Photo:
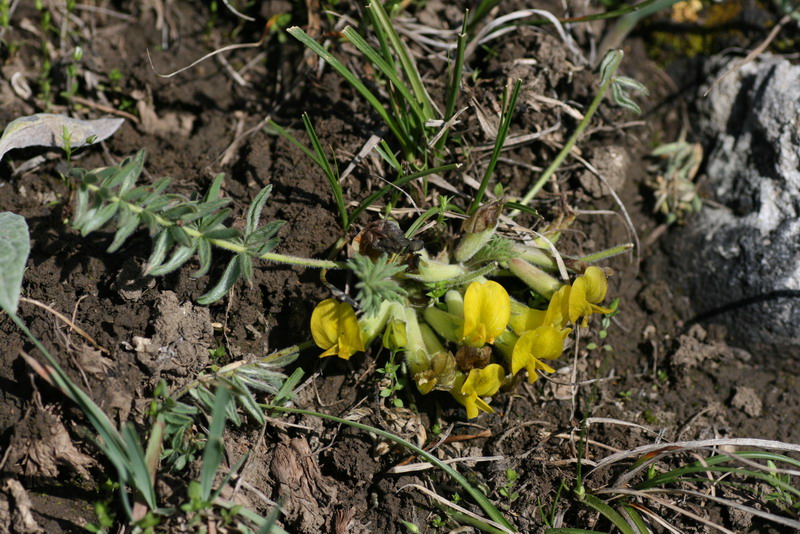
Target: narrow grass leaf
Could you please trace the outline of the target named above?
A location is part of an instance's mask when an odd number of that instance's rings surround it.
[[[650,530],[642,517],[636,509],[631,506],[624,504],[620,506],[620,510],[628,517],[632,526],[636,528],[640,534],[648,534]]]
[[[347,26],[341,33],[376,66],[381,73],[389,79],[411,109],[420,124],[424,124],[427,117],[415,97],[399,77],[393,66],[386,62],[375,49],[370,46],[353,27]]]
[[[388,38],[391,47],[397,56],[406,77],[410,84],[418,102],[422,104],[422,123],[434,117],[433,108],[430,98],[423,84],[415,63],[411,57],[404,42],[400,38],[393,25],[381,2],[373,0],[366,7],[371,16],[376,27],[380,27]]]
[[[459,168],[460,164],[450,164],[438,167],[421,171],[400,177],[390,184],[371,194],[354,209],[351,213],[351,220],[355,220],[360,214],[375,202],[389,192],[398,188],[414,180],[433,174],[442,173]]]
[[[623,517],[606,502],[591,494],[585,493],[580,500],[588,506],[604,516],[618,528],[622,534],[636,534],[632,528]]]
[[[317,156],[316,160],[326,176],[338,209],[344,231],[348,230],[349,226],[349,218],[346,206],[344,201],[342,188],[337,171],[331,165],[315,131],[307,113],[303,113],[302,119],[314,151]]]
[[[134,427],[131,423],[126,423],[122,428],[122,435],[125,445],[125,450],[127,453],[127,462],[130,473],[130,483],[142,497],[151,510],[156,510],[156,504],[155,491],[151,481],[140,439]]]
[[[516,80],[511,96],[505,99],[500,125],[491,157],[481,182],[478,190],[468,211],[470,215],[475,213],[481,203],[490,179],[493,174],[499,157],[509,133],[511,121],[521,87],[521,80]]]
[[[230,393],[226,386],[218,386],[214,398],[207,440],[203,453],[201,470],[200,474],[201,496],[203,501],[209,502],[211,494],[215,475],[222,461],[224,451],[223,442],[223,436],[226,420],[226,408],[230,399]]]
[[[300,414],[325,419],[376,434],[406,448],[441,469],[457,482],[476,502],[492,520],[511,530],[517,530],[513,526],[480,490],[471,485],[467,479],[446,463],[410,442],[393,434],[371,426],[322,413],[302,409],[273,405],[264,405],[264,408],[282,412]]]
[[[363,96],[389,127],[404,147],[411,149],[413,143],[399,126],[397,120],[391,116],[375,95],[344,65],[329,52],[309,36],[300,28],[295,26],[285,30],[314,52],[327,63],[343,77]]]
[[[303,152],[319,166],[322,166],[322,163],[314,152],[310,150],[286,130],[273,121],[270,120],[265,130],[271,128],[277,131],[278,134],[293,144]]]

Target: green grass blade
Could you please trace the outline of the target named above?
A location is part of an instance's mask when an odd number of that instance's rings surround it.
[[[453,170],[459,168],[460,164],[450,164],[417,172],[412,174],[399,177],[392,183],[371,194],[354,209],[351,213],[351,221],[355,221],[360,214],[374,202],[389,192],[414,180],[428,175]]]
[[[404,148],[405,152],[411,150],[413,146],[413,142],[405,134],[395,118],[391,116],[375,95],[343,64],[322,46],[304,32],[301,28],[295,26],[285,30],[291,35],[314,52],[350,83],[368,102],[382,118]]]
[[[461,33],[458,35],[455,62],[453,66],[452,75],[447,91],[445,110],[443,118],[445,122],[449,121],[453,116],[460,91],[467,38],[467,22],[469,15],[469,8],[465,12]],[[444,132],[436,144],[437,150],[443,150],[449,133]]]
[[[491,177],[494,172],[495,167],[510,129],[511,120],[514,111],[521,87],[521,80],[516,80],[511,98],[506,100],[501,119],[500,125],[491,158],[477,192],[469,209],[468,214],[474,214],[480,205]]]
[[[230,399],[230,393],[227,387],[221,385],[216,390],[207,440],[203,453],[200,477],[202,499],[206,502],[210,500],[215,476],[218,469],[221,464],[224,451],[223,440],[223,433],[227,419],[226,414],[227,405]]]
[[[371,15],[376,28],[380,28],[388,39],[391,47],[399,59],[403,71],[413,90],[418,102],[422,104],[422,109],[424,118],[423,123],[429,119],[435,118],[430,98],[425,89],[418,71],[405,45],[397,33],[381,2],[373,0],[367,6],[367,10]]]
[[[636,534],[636,533],[622,516],[607,503],[595,496],[588,493],[584,493],[579,500],[605,517],[610,521],[624,534]]]
[[[587,530],[583,528],[549,528],[544,531],[544,534],[605,534],[597,530]]]
[[[325,419],[376,434],[408,449],[444,471],[468,492],[489,517],[497,523],[511,530],[517,530],[488,499],[482,492],[470,484],[465,477],[456,471],[450,466],[424,450],[398,436],[374,427],[322,413],[295,408],[271,405],[263,405],[265,409],[288,413],[300,414]]]
[[[645,522],[642,517],[636,509],[628,505],[622,505],[621,509],[625,512],[640,534],[648,534],[650,530]]]
[[[341,33],[378,68],[382,74],[388,78],[410,107],[417,118],[418,123],[423,125],[426,119],[424,112],[416,99],[398,76],[393,66],[386,62],[375,49],[370,46],[358,33],[354,28],[348,26]]]
[[[317,155],[317,160],[327,179],[333,195],[338,209],[343,228],[346,233],[349,228],[349,218],[346,205],[344,201],[342,188],[338,174],[330,164],[309,117],[305,111],[302,115],[302,119],[314,151]]]
[[[544,531],[544,534],[605,534],[599,531],[582,529],[578,528],[549,528]]]
[[[132,423],[126,423],[122,428],[122,435],[125,445],[127,453],[127,461],[130,472],[130,483],[141,495],[145,502],[151,510],[156,510],[156,501],[154,485],[151,479],[141,441]]]
[[[302,143],[285,129],[270,119],[265,129],[268,133],[270,129],[273,129],[282,137],[289,141],[303,152],[319,166],[322,167],[322,162],[318,160],[317,156],[314,152],[310,150]]]
[[[622,51],[613,51],[614,56],[608,65],[607,78],[601,85],[596,96],[585,113],[583,118],[576,129],[567,141],[562,149],[551,163],[545,170],[534,186],[526,194],[520,201],[520,204],[527,205],[536,195],[557,170],[563,162],[580,136],[589,124],[594,114],[597,110],[606,93],[613,82],[615,73],[622,59]],[[514,211],[510,216],[515,216],[520,212]]]

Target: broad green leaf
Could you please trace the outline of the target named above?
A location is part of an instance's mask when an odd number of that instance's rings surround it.
[[[19,300],[25,266],[30,250],[30,242],[28,228],[25,218],[19,215],[9,212],[2,212],[0,216],[0,307],[9,314],[15,314]]]

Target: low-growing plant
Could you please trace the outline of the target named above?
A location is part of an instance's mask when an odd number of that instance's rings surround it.
[[[174,507],[160,507],[155,488],[164,439],[169,436],[169,416],[181,413],[185,416],[197,414],[176,402],[166,403],[167,409],[157,409],[151,413],[152,419],[146,440],[142,439],[133,423],[127,422],[119,430],[105,413],[70,378],[47,348],[35,337],[16,313],[20,295],[24,270],[30,247],[27,225],[23,217],[6,212],[0,214],[0,307],[31,341],[45,359],[44,365],[23,352],[24,359],[38,375],[78,405],[98,435],[95,443],[115,469],[117,476],[116,486],[120,504],[126,516],[126,523],[142,531],[149,532],[178,511]],[[202,464],[199,480],[189,484],[189,492],[186,503],[178,508],[187,514],[190,521],[199,514],[220,514],[224,508],[227,520],[237,527],[252,532],[258,528],[262,532],[284,533],[274,522],[219,497],[221,491],[242,462],[223,475],[221,484],[213,485],[222,466],[222,435],[229,411],[230,401],[233,393],[227,388],[236,381],[219,378],[213,384],[217,391],[206,402],[211,405],[211,423],[202,450]],[[113,514],[105,504],[99,503],[98,523],[91,528],[94,532],[103,532],[113,521]],[[256,383],[266,384],[262,367]],[[276,395],[274,400],[281,403],[285,390],[283,396]],[[270,377],[279,376],[273,370]]]

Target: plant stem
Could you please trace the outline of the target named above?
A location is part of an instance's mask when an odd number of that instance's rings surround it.
[[[323,413],[297,408],[265,404],[261,405],[264,409],[316,417],[351,426],[367,432],[375,433],[400,445],[407,448],[444,471],[463,487],[475,500],[493,521],[511,531],[517,531],[511,524],[478,489],[471,485],[464,476],[459,473],[446,463],[410,442],[391,433],[366,425],[357,422],[344,419]]]
[[[274,253],[270,252],[257,256],[261,259],[287,264],[326,269],[343,269],[348,267],[344,262],[339,262],[324,260]],[[218,239],[208,239],[209,243],[220,248],[239,254],[247,253],[248,249],[244,245],[230,241]],[[139,214],[146,210],[141,207],[127,202],[117,196],[110,196],[107,200],[112,203],[123,203],[133,212]],[[175,226],[175,223],[156,214],[152,214],[158,224],[165,227]],[[188,226],[181,227],[190,237],[203,238],[203,234],[197,230]],[[94,192],[99,192],[101,188],[93,184],[81,184]]]
[[[618,68],[622,58],[620,54],[609,68],[609,74],[607,78],[600,88],[598,92],[575,131],[568,140],[563,148],[552,162],[547,168],[533,187],[518,203],[526,206],[537,194],[560,166],[575,144],[577,140],[589,124],[609,88],[614,81],[614,74]],[[511,217],[517,216],[521,211],[515,210],[508,215]]]
[[[257,363],[266,362],[299,352],[314,345],[313,341],[307,341],[288,347],[277,352],[256,360],[250,361],[246,361],[242,360],[234,362],[222,367],[215,373],[201,376],[197,379],[185,385],[170,395],[171,398],[176,399],[181,397],[191,390],[205,383],[211,382],[217,378],[231,376],[242,366]]]

